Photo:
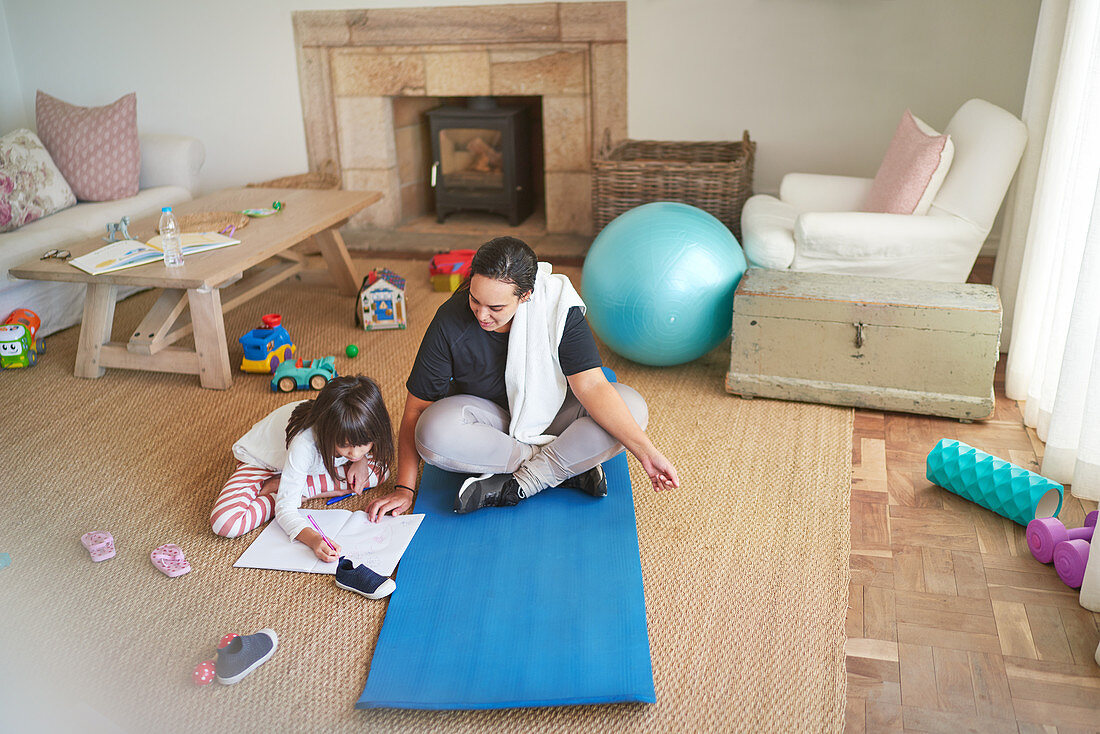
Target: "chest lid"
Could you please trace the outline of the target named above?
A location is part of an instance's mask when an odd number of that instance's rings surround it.
[[[945,283],[927,281],[749,268],[742,277],[734,297],[734,315],[738,317],[763,317],[915,328],[1000,335],[1001,305],[997,288],[988,285]]]

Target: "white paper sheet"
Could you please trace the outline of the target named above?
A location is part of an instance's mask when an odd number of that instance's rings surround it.
[[[423,514],[411,515],[385,516],[376,523],[370,522],[365,513],[358,511],[351,515],[340,532],[339,542],[342,547],[343,554],[357,564],[362,564],[385,577],[391,575],[423,519]]]
[[[361,563],[384,576],[391,575],[423,519],[423,514],[414,515],[384,516],[376,523],[371,523],[364,512],[337,509],[325,510],[304,510],[298,510],[304,519],[310,515],[326,536],[340,547],[342,554],[357,564]],[[237,560],[233,567],[261,568],[335,575],[337,563],[322,563],[309,547],[300,542],[291,540],[277,523],[271,522]]]

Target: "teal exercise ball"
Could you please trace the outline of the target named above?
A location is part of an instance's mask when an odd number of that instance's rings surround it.
[[[614,352],[635,362],[656,366],[678,365],[699,358],[722,342],[731,333],[733,293],[747,266],[742,249],[730,230],[715,217],[698,208],[683,203],[657,202],[633,208],[609,223],[594,240],[585,259],[582,274],[582,292],[590,325],[599,338]]]

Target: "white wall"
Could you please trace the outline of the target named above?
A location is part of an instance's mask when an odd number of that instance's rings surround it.
[[[0,135],[17,128],[30,126],[32,120],[25,107],[13,51],[6,17],[4,0],[0,0]]]
[[[797,171],[873,176],[905,108],[941,131],[955,110],[970,97],[981,97],[1020,115],[1040,0],[652,0],[628,4],[630,133],[632,137],[715,140],[737,139],[746,127],[757,143],[756,191],[775,191],[783,173]]]
[[[758,144],[755,190],[774,192],[783,173],[793,170],[872,175],[906,106],[935,127],[942,127],[960,103],[976,95],[1020,113],[1039,0],[628,0],[629,102],[630,137],[672,140],[735,140],[746,127]],[[36,88],[78,105],[101,105],[136,90],[142,131],[186,133],[202,139],[208,151],[202,179],[204,190],[305,171],[306,155],[290,14],[291,10],[489,4],[494,0],[189,0],[3,0],[24,107],[32,119]],[[0,82],[6,90],[4,54],[0,48]]]

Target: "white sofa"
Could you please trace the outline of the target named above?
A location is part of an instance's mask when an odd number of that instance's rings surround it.
[[[90,236],[106,234],[106,224],[128,216],[133,220],[158,212],[161,207],[175,205],[192,199],[198,193],[198,174],[205,157],[204,145],[196,138],[174,135],[141,134],[140,138],[141,164],[138,194],[129,198],[105,202],[81,202],[10,232],[0,234],[0,321],[16,308],[29,308],[41,318],[40,335],[44,336],[78,323],[81,319],[86,286],[79,284],[16,279],[9,275],[8,270],[53,248],[61,249]],[[119,288],[120,299],[141,289]]]
[[[1014,115],[988,102],[973,98],[959,108],[944,131],[951,136],[955,146],[954,159],[927,215],[872,213],[860,211],[874,179],[790,172],[782,179],[779,198],[763,194],[750,197],[744,205],[741,221],[745,254],[753,267],[964,283],[992,226],[1027,142],[1027,128]]]

